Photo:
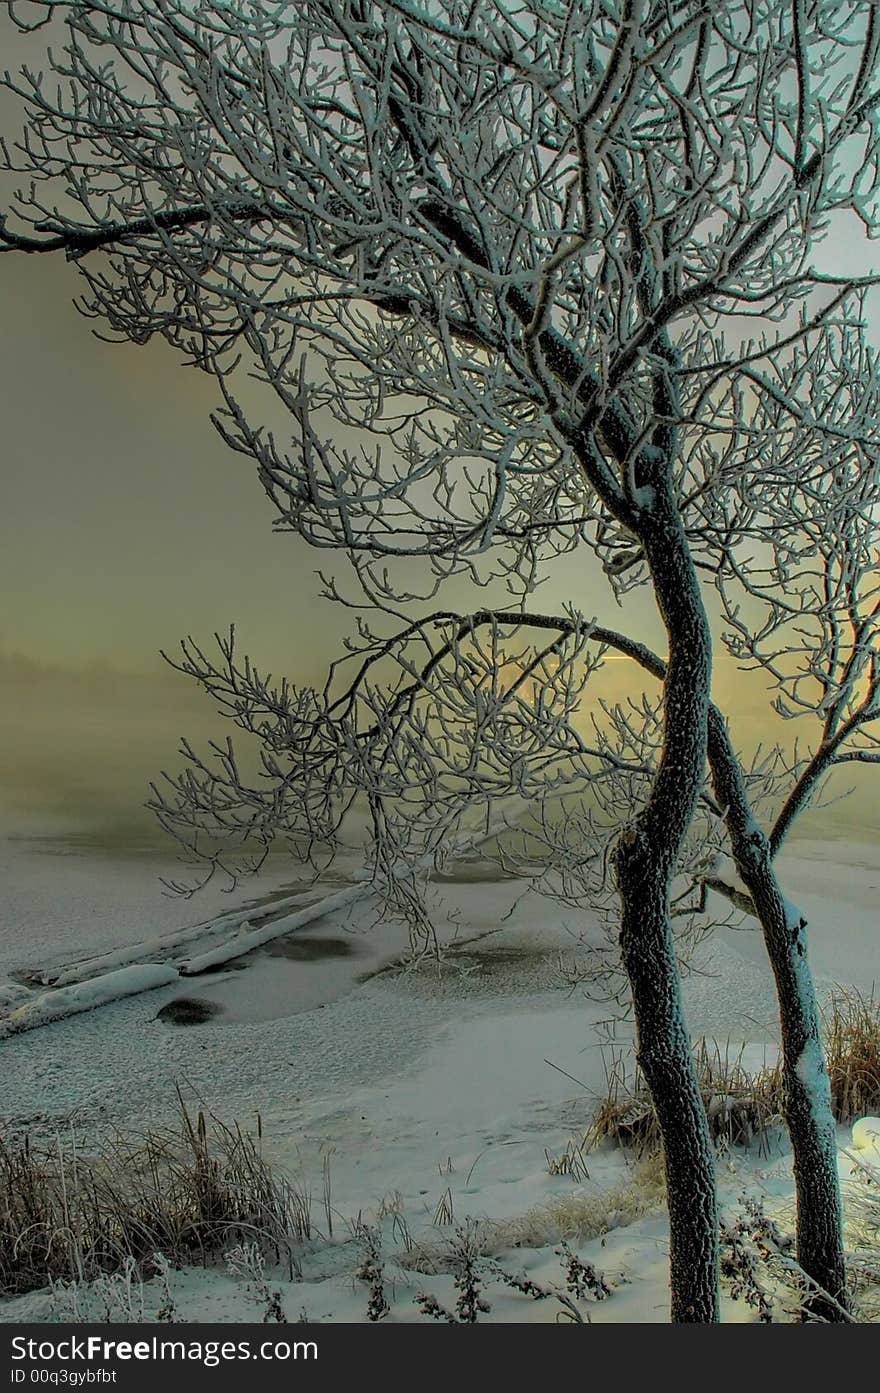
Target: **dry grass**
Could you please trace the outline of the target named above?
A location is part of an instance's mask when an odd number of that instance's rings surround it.
[[[590,1175],[586,1159],[583,1139],[579,1140],[571,1138],[561,1153],[554,1155],[545,1149],[548,1173],[552,1176],[567,1176],[577,1183],[589,1181]]]
[[[480,1254],[489,1257],[520,1248],[543,1248],[566,1240],[581,1243],[633,1222],[658,1209],[663,1203],[663,1169],[651,1159],[635,1165],[628,1179],[617,1186],[589,1193],[581,1191],[557,1196],[519,1216],[498,1220],[485,1219],[472,1224],[474,1241]],[[430,1273],[449,1270],[449,1243],[421,1243],[413,1241],[406,1252],[397,1255],[397,1262],[404,1268]]]
[[[843,1124],[880,1111],[880,1001],[872,994],[865,994],[853,989],[836,988],[823,1015],[823,1037],[835,1120]],[[769,1129],[783,1122],[782,1070],[779,1061],[754,1073],[744,1067],[741,1055],[700,1040],[693,1049],[697,1072],[713,1138],[730,1146],[764,1139]],[[607,1138],[639,1155],[652,1155],[660,1150],[660,1133],[644,1080],[638,1072],[633,1079],[618,1062],[609,1070],[606,1091],[598,1101],[598,1107],[584,1143],[586,1150]]]
[[[863,994],[854,989],[837,988],[832,995],[825,1017],[823,1032],[834,1114],[838,1122],[848,1123],[861,1116],[876,1114],[880,1109],[880,1001],[873,993]]]
[[[847,1250],[847,1262],[849,1282],[864,1320],[872,1322],[880,1322],[880,1168],[860,1160],[854,1178],[844,1186],[844,1231]]]
[[[714,1141],[728,1145],[745,1144],[764,1137],[769,1129],[781,1120],[781,1072],[778,1063],[755,1074],[747,1071],[742,1062],[742,1051],[735,1055],[701,1040],[695,1046],[694,1055],[700,1087]],[[587,1150],[607,1139],[632,1150],[639,1156],[649,1157],[659,1153],[661,1141],[658,1123],[642,1076],[629,1077],[619,1064],[609,1071],[606,1092],[599,1100],[594,1119],[585,1139]]]
[[[486,1252],[492,1254],[515,1248],[542,1248],[564,1240],[584,1243],[613,1229],[631,1224],[659,1207],[663,1199],[663,1188],[651,1171],[635,1175],[631,1181],[591,1195],[582,1193],[555,1197],[518,1218],[493,1222],[488,1225],[484,1241]]]
[[[212,1263],[234,1244],[255,1243],[296,1269],[296,1247],[312,1233],[309,1197],[270,1171],[260,1152],[260,1139],[200,1112],[194,1118],[182,1102],[178,1127],[153,1131],[137,1139],[116,1137],[99,1156],[81,1156],[73,1140],[42,1151],[27,1142],[0,1146],[0,1295],[19,1294],[54,1282],[81,1282],[134,1265],[139,1274],[152,1275],[156,1253],[173,1263]]]

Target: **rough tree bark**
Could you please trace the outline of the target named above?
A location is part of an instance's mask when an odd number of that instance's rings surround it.
[[[758,917],[775,980],[782,1042],[783,1110],[794,1158],[797,1250],[800,1265],[820,1290],[806,1302],[805,1312],[831,1322],[845,1321],[848,1304],[842,1233],[842,1211],[830,1090],[822,1049],[818,1005],[807,956],[806,921],[785,899],[774,867],[773,854],[781,839],[770,840],[757,825],[752,812],[742,766],[733,749],[725,720],[717,705],[708,704],[708,759],[715,796],[724,813],[734,859],[751,901],[747,908]],[[646,670],[669,684],[668,666],[648,649],[608,629],[596,628],[594,635],[632,657]]]
[[[709,702],[707,751],[714,793],[724,815],[735,863],[749,894],[748,911],[758,918],[774,975],[779,1013],[783,1067],[783,1109],[795,1163],[797,1260],[819,1289],[806,1304],[806,1313],[831,1322],[845,1321],[848,1304],[842,1233],[842,1211],[829,1080],[824,1066],[817,998],[807,956],[806,921],[785,899],[772,861],[782,837],[768,838],[755,823],[741,762],[734,751],[723,713]],[[625,653],[659,679],[669,682],[667,664],[648,649],[607,628],[595,627],[593,636]]]
[[[664,691],[664,747],[649,800],[617,844],[615,863],[622,908],[620,938],[622,957],[631,987],[637,1035],[637,1058],[651,1093],[663,1141],[670,1226],[671,1319],[675,1322],[715,1322],[719,1318],[717,1210],[713,1148],[683,1013],[669,908],[670,888],[676,862],[702,784],[707,748],[707,722],[711,669],[711,645],[708,623],[690,553],[666,473],[654,483],[654,502],[641,536],[670,645]]]
[[[829,1321],[845,1320],[847,1300],[842,1238],[842,1215],[830,1089],[821,1041],[819,1015],[812,976],[807,962],[806,920],[783,896],[773,865],[770,841],[753,819],[741,767],[733,751],[722,714],[712,706],[709,715],[709,756],[715,795],[724,809],[734,862],[752,900],[762,931],[776,984],[782,1043],[783,1109],[793,1151],[796,1192],[798,1261],[810,1278],[834,1300],[824,1299],[821,1293],[810,1298],[805,1310]]]

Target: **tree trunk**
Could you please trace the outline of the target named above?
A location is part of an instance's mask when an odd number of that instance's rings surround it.
[[[695,572],[669,484],[665,478],[654,484],[655,497],[641,536],[669,642],[669,657],[664,686],[664,744],[652,790],[645,807],[619,840],[614,859],[622,907],[620,940],[623,961],[632,990],[637,1038],[637,1058],[652,1097],[663,1141],[670,1225],[671,1318],[675,1322],[716,1322],[719,1316],[717,1207],[713,1148],[682,1009],[679,976],[669,914],[669,894],[677,858],[694,810],[705,772],[711,656],[710,634]]]
[[[681,1007],[677,964],[668,914],[668,886],[653,849],[636,836],[618,848],[617,869],[622,905],[621,942],[623,959],[632,991],[637,1037],[637,1059],[649,1089],[663,1140],[670,1236],[671,1318],[675,1322],[715,1322],[718,1318],[718,1248],[714,1158],[707,1120]]]
[[[807,1311],[829,1321],[844,1321],[847,1301],[836,1141],[829,1082],[821,1042],[819,1016],[814,985],[807,958],[806,920],[785,900],[773,867],[769,843],[752,818],[742,774],[720,712],[712,708],[709,720],[709,751],[716,796],[725,808],[733,856],[740,876],[749,891],[761,926],[775,979],[780,1018],[783,1066],[783,1109],[793,1151],[797,1210],[797,1249],[800,1266],[834,1302],[815,1296],[807,1302]]]

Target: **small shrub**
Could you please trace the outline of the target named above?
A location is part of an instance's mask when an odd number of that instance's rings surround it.
[[[611,1294],[611,1289],[605,1281],[604,1274],[600,1272],[591,1264],[583,1261],[574,1254],[567,1242],[563,1241],[560,1248],[556,1250],[563,1263],[567,1289],[574,1298],[582,1300],[592,1297],[598,1301],[606,1300]]]
[[[762,1241],[762,1230],[765,1218],[762,1207],[754,1201],[744,1201],[738,1214],[730,1221],[722,1221],[720,1228],[720,1276],[733,1299],[741,1299],[756,1312],[759,1323],[772,1323],[778,1303],[778,1282],[772,1279],[767,1269],[767,1240]]]
[[[479,1225],[469,1222],[456,1230],[455,1236],[448,1246],[446,1254],[446,1266],[453,1274],[453,1284],[458,1294],[454,1312],[447,1311],[433,1295],[419,1292],[414,1300],[423,1313],[434,1319],[452,1323],[477,1323],[480,1314],[489,1314],[491,1307],[483,1297],[482,1282],[482,1250]]]
[[[563,1319],[584,1323],[585,1318],[578,1303],[588,1299],[603,1300],[611,1295],[611,1288],[597,1269],[578,1258],[564,1241],[557,1253],[562,1262],[566,1289],[554,1286],[542,1286],[523,1273],[511,1273],[501,1263],[486,1255],[487,1226],[470,1221],[456,1231],[456,1236],[432,1270],[444,1269],[453,1273],[453,1285],[458,1294],[453,1312],[443,1306],[432,1293],[418,1292],[415,1301],[422,1313],[433,1319],[450,1323],[476,1323],[481,1314],[489,1314],[491,1307],[483,1292],[486,1281],[510,1288],[535,1301],[554,1300],[560,1305]]]
[[[265,1257],[256,1243],[243,1243],[229,1250],[226,1254],[226,1262],[230,1273],[254,1291],[254,1297],[263,1307],[262,1323],[288,1323],[281,1301],[281,1291],[270,1287],[265,1275]]]
[[[784,1321],[823,1321],[821,1310],[831,1304],[846,1323],[855,1323],[857,1318],[842,1306],[801,1268],[794,1255],[794,1237],[781,1231],[777,1225],[765,1212],[761,1199],[755,1196],[741,1196],[739,1211],[733,1221],[722,1221],[720,1229],[721,1247],[720,1274],[733,1297],[742,1299],[755,1310],[760,1323]]]
[[[430,1318],[448,1323],[457,1323],[456,1317],[439,1303],[436,1297],[429,1293],[419,1292],[414,1299],[415,1303],[424,1314]]]
[[[844,1230],[847,1249],[847,1268],[848,1284],[858,1302],[863,1318],[870,1322],[880,1322],[880,1168],[860,1160],[851,1181],[844,1188]]]
[[[381,1249],[381,1237],[378,1229],[362,1223],[358,1226],[357,1234],[362,1250],[362,1258],[355,1275],[368,1286],[368,1300],[367,1313],[369,1322],[378,1322],[390,1313],[390,1307],[386,1297],[384,1283],[384,1266]]]
[[[452,1247],[452,1257],[454,1265],[454,1285],[459,1294],[456,1304],[456,1315],[460,1323],[475,1323],[480,1313],[488,1313],[491,1306],[483,1299],[480,1270],[481,1254],[478,1229],[473,1225],[468,1223],[457,1231],[456,1240]]]

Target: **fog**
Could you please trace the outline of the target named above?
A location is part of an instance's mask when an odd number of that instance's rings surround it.
[[[180,766],[179,741],[185,735],[198,745],[213,737],[237,734],[246,749],[248,741],[214,710],[210,699],[186,678],[171,671],[133,672],[98,659],[79,668],[37,663],[23,656],[0,655],[0,834],[72,851],[105,855],[167,858],[175,846],[144,806],[151,780]],[[789,743],[798,723],[770,721],[762,678],[723,661],[718,665],[717,694],[726,703],[737,745],[747,750],[776,739]],[[857,791],[850,798],[805,816],[797,833],[849,836],[869,841],[880,835],[872,769],[850,770],[833,785],[838,794],[853,783]],[[585,721],[598,697],[620,701],[643,690],[645,684],[629,661],[610,661],[594,680],[583,713]]]

